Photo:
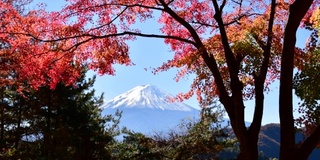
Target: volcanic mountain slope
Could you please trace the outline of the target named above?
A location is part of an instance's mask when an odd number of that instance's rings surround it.
[[[105,115],[110,114],[114,114],[118,110],[122,111],[122,117],[120,121],[120,127],[124,126],[136,132],[140,132],[146,134],[152,134],[152,132],[165,132],[175,127],[179,124],[182,119],[187,118],[199,118],[200,111],[183,103],[175,102],[168,102],[168,96],[173,96],[165,92],[152,85],[142,85],[134,88],[124,93],[117,96],[113,99],[106,102],[102,107],[103,111],[102,114]]]

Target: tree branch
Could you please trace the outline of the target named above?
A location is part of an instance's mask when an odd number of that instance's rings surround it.
[[[172,10],[167,5],[163,0],[159,0],[159,1],[164,8],[164,11],[168,13],[171,16],[178,22],[186,28],[190,33],[192,37],[195,41],[195,45],[194,46],[202,53],[201,55],[203,58],[205,62],[213,74],[219,90],[220,94],[221,95],[219,95],[221,99],[229,99],[226,97],[229,97],[225,87],[220,73],[218,69],[216,61],[214,57],[209,55],[204,46],[200,38],[192,26],[182,18],[178,15]]]
[[[196,44],[195,47],[197,47],[199,49],[203,46],[202,42],[200,38],[192,26],[177,14],[170,8],[169,7],[163,0],[159,0],[160,4],[164,7],[164,11],[167,13],[183,26],[189,31]]]
[[[239,19],[240,20],[245,17],[248,17],[256,15],[263,15],[258,13],[253,13],[251,14],[246,14],[240,15],[236,18],[233,19],[233,20],[223,24],[225,25],[223,26],[228,26],[233,24],[235,23],[239,23]],[[197,21],[193,21],[189,23],[192,23],[208,27],[212,27],[216,28],[220,27],[217,25],[213,25],[205,23],[204,23]]]
[[[231,79],[238,79],[238,77],[236,69],[234,65],[233,65],[236,61],[228,41],[228,39],[225,28],[224,29],[224,25],[221,15],[222,17],[222,9],[221,11],[216,0],[212,0],[213,4],[214,4],[215,12],[216,12],[214,16],[215,20],[217,21],[221,36],[223,47],[224,47],[225,55],[229,70]]]
[[[135,3],[137,4],[130,4],[132,5],[124,4],[116,3],[114,4],[108,4],[111,5],[115,5],[129,7],[139,7],[149,9],[161,11],[165,10],[162,8],[156,7],[148,6],[140,4]]]
[[[111,24],[121,16],[129,7],[124,8],[119,14],[116,15],[118,16],[116,16],[109,22],[103,25],[98,26],[94,28],[91,28],[88,32],[102,28]]]
[[[315,147],[319,144],[320,140],[320,124],[318,124],[318,125],[314,131],[302,144],[299,149],[297,154],[301,156],[301,159],[308,159],[309,156]]]
[[[222,9],[221,11],[218,5],[217,0],[212,0],[214,7],[216,13],[215,13],[214,17],[218,24],[220,32],[222,42],[225,54],[226,61],[227,63],[231,81],[231,84],[230,84],[232,92],[232,106],[234,110],[235,114],[235,119],[231,119],[232,125],[234,128],[235,133],[240,143],[245,142],[242,140],[246,140],[246,127],[244,121],[244,106],[242,94],[243,85],[240,81],[238,75],[239,70],[239,66],[237,66],[237,62],[235,57],[234,56],[229,43],[225,28],[224,27],[224,23],[222,19]]]
[[[269,21],[268,24],[268,30],[267,43],[265,47],[264,45],[259,43],[262,47],[264,52],[263,54],[264,56],[262,64],[260,70],[260,74],[258,75],[254,75],[255,89],[256,96],[255,103],[255,108],[253,120],[251,125],[250,126],[249,130],[249,134],[255,135],[259,135],[258,134],[260,130],[263,113],[264,103],[263,105],[264,99],[264,94],[263,92],[264,88],[264,84],[266,77],[270,61],[271,47],[273,35],[273,27],[276,10],[276,0],[272,0],[271,4],[271,8]]]
[[[83,34],[67,37],[60,38],[54,39],[42,39],[29,33],[13,32],[10,33],[6,32],[0,32],[0,34],[12,34],[23,35],[31,37],[41,42],[57,42],[70,39],[74,39],[83,37],[87,37],[89,38],[79,43],[84,43],[94,39],[101,39],[105,38],[123,36],[128,35],[132,35],[140,37],[156,38],[171,39],[179,40],[180,41],[194,45],[196,43],[190,40],[175,36],[165,35],[150,34],[146,34],[128,31],[124,31],[124,32],[117,33],[99,36],[95,35],[87,34]]]
[[[82,10],[84,10],[92,8],[94,9],[95,8],[109,6],[120,6],[129,8],[134,7],[139,7],[149,9],[163,11],[163,8],[148,6],[136,3],[134,4],[130,4],[114,3],[107,3],[109,4],[104,4],[98,5],[87,7]],[[70,16],[77,14],[77,12],[71,12],[71,13],[67,15]]]
[[[221,75],[216,61],[214,57],[209,55],[208,51],[206,49],[197,33],[191,25],[173,11],[164,1],[165,0],[158,0],[163,7],[164,7],[164,11],[167,13],[183,26],[189,31],[191,35],[195,42],[195,47],[199,50],[204,61],[212,73],[213,73],[214,79],[219,91],[219,96],[220,100],[225,107],[230,118],[230,119],[234,119],[235,117],[235,112],[231,104],[230,98],[226,89],[224,85],[223,80]]]
[[[224,9],[226,2],[226,0],[223,0],[221,5],[220,6],[219,10],[222,11]]]

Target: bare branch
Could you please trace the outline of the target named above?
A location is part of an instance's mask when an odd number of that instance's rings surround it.
[[[115,5],[129,7],[139,7],[143,8],[157,10],[161,11],[165,10],[163,8],[148,6],[140,4],[135,3],[137,4],[129,4],[131,5],[127,4],[118,4],[120,3],[111,4],[113,3],[107,5]]]
[[[239,5],[239,12],[241,12],[241,8],[242,6],[243,0],[239,0],[241,1],[239,2],[235,0],[230,0],[233,2],[238,5]]]
[[[17,33],[12,33],[0,32],[0,34],[13,34],[29,36],[33,38],[38,41],[43,42],[56,42],[71,39],[87,37],[89,38],[85,40],[78,43],[72,47],[72,48],[77,47],[82,44],[87,42],[91,40],[97,39],[101,39],[105,38],[123,36],[128,35],[132,35],[142,37],[154,38],[173,39],[177,40],[194,45],[196,43],[190,40],[175,36],[166,35],[148,34],[139,33],[135,32],[126,31],[124,32],[111,34],[99,36],[95,35],[88,34],[84,34],[67,37],[60,38],[49,40],[51,39],[42,39],[38,37],[28,33],[21,33],[15,32]],[[70,48],[66,50],[70,50],[71,48]]]
[[[226,0],[223,0],[223,1],[220,7],[220,11],[223,11],[224,6],[225,8]]]
[[[274,21],[276,10],[276,0],[272,0],[271,4],[270,19],[269,17],[268,30],[267,42],[266,46],[257,36],[254,36],[255,39],[260,46],[263,50],[264,51],[263,55],[264,55],[263,61],[260,70],[260,74],[258,75],[254,74],[255,89],[256,95],[255,101],[256,105],[255,107],[253,120],[251,125],[250,126],[249,130],[250,134],[257,135],[258,135],[261,125],[264,103],[263,105],[264,99],[264,94],[263,92],[264,88],[264,84],[266,77],[268,69],[269,64],[270,62],[271,46],[273,35],[273,29]]]
[[[318,124],[318,125],[311,135],[308,137],[307,138],[302,144],[298,151],[299,151],[298,153],[303,159],[307,159],[315,147],[319,144],[320,140],[320,124]]]
[[[105,4],[97,5],[84,8],[83,10],[85,10],[90,9],[103,7],[108,6],[118,6],[130,8],[135,7],[139,7],[149,9],[163,11],[163,8],[156,7],[143,5],[141,4],[136,3],[134,4],[130,4],[114,3],[107,3]],[[71,16],[77,14],[79,12],[80,12],[82,11],[78,11],[76,12],[72,12],[66,16]]]
[[[125,9],[124,9],[118,14],[117,15],[116,17],[115,17],[109,22],[103,25],[97,26],[99,27],[91,28],[89,31],[89,32],[95,30],[102,28],[111,24],[121,16],[129,7],[125,7]]]
[[[197,21],[193,21],[189,23],[191,23],[201,25],[201,26],[212,27],[216,28],[218,26],[214,25],[213,25],[201,22]]]
[[[259,13],[253,13],[251,14],[247,14],[239,15],[238,17],[234,18],[235,19],[226,23],[224,23],[224,26],[228,26],[236,23],[240,23],[239,22],[242,18],[258,15],[263,15]],[[201,22],[197,21],[191,21],[190,23],[196,24],[208,27],[218,28],[219,27],[218,25],[214,25]]]
[[[166,4],[169,5],[173,2],[175,1],[173,0],[171,0]]]

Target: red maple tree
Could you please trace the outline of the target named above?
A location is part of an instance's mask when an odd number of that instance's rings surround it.
[[[280,159],[307,159],[313,148],[320,142],[320,124],[302,145],[295,145],[294,121],[292,113],[292,85],[293,69],[300,66],[307,53],[302,49],[296,48],[296,32],[299,27],[308,22],[314,10],[318,7],[319,1],[315,0],[273,0],[269,1],[261,0],[256,1],[252,0],[141,0],[68,0],[66,5],[60,12],[47,12],[43,9],[31,11],[26,14],[21,14],[9,3],[2,1],[0,5],[2,16],[1,40],[10,46],[3,49],[3,54],[18,62],[13,68],[18,75],[18,79],[28,81],[32,86],[37,87],[49,84],[53,89],[60,80],[72,84],[79,75],[81,68],[87,66],[91,69],[96,70],[101,74],[115,74],[112,65],[116,63],[130,65],[129,48],[126,42],[137,37],[156,38],[162,38],[175,54],[173,59],[160,66],[154,72],[163,71],[173,67],[181,68],[177,75],[177,80],[188,74],[193,74],[197,75],[188,93],[178,95],[177,99],[186,99],[196,94],[200,102],[204,107],[211,104],[214,99],[219,99],[223,105],[230,119],[232,128],[240,144],[240,153],[238,158],[245,160],[257,159],[258,155],[257,143],[263,114],[264,102],[264,94],[270,84],[276,79],[280,79],[280,101],[279,106],[281,129],[281,144]],[[158,22],[163,25],[159,29],[161,33],[145,33],[132,24],[142,23],[149,19],[155,17],[159,18]],[[244,100],[255,99],[255,105],[252,123],[247,129],[244,122]]]

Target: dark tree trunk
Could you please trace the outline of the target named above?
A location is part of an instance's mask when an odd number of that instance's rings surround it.
[[[309,156],[313,150],[320,142],[320,124],[319,124],[312,134],[308,137],[307,138],[303,143],[299,149],[297,153],[301,158],[302,159],[308,159]]]
[[[4,130],[5,123],[4,125],[5,121],[5,110],[4,97],[3,90],[1,87],[0,99],[1,97],[0,112],[1,119],[0,134],[0,148],[4,148],[5,147],[4,137],[5,131],[4,133],[5,128]]]
[[[261,70],[260,75],[255,75],[255,84],[258,89],[256,89],[256,103],[253,121],[252,125],[247,129],[244,122],[244,113],[245,109],[242,94],[243,85],[239,79],[239,69],[242,59],[234,54],[230,46],[222,17],[222,11],[226,2],[224,1],[219,7],[218,0],[212,0],[215,12],[214,18],[218,25],[221,37],[221,42],[223,45],[225,56],[231,82],[230,86],[232,94],[230,95],[226,88],[215,58],[206,50],[199,36],[192,26],[172,10],[170,8],[164,0],[159,0],[160,4],[164,6],[164,10],[189,31],[194,40],[194,44],[201,54],[201,56],[213,75],[215,83],[219,92],[219,98],[221,103],[223,104],[230,119],[232,128],[240,144],[240,152],[239,159],[252,160],[258,159],[258,135],[260,130],[263,111],[263,102],[264,98],[263,94],[264,84],[269,64],[269,60],[272,40],[272,30],[275,12],[276,1],[272,0],[271,6],[270,19],[268,26],[268,30],[269,34],[267,40],[267,45],[263,44],[264,56],[263,63],[260,68]]]
[[[45,159],[50,159],[51,157],[51,143],[52,139],[51,126],[51,106],[51,93],[49,93],[47,104],[45,104],[47,107],[45,114],[45,118],[44,135],[43,134],[44,142],[43,147],[44,151],[44,155]]]
[[[19,104],[18,109],[18,115],[17,113],[18,118],[17,123],[17,127],[15,139],[15,148],[18,149],[21,137],[21,129],[22,113],[22,105],[24,104]]]
[[[296,0],[290,7],[289,12],[289,16],[286,28],[285,29],[284,40],[282,54],[281,67],[280,86],[279,103],[280,129],[281,138],[280,155],[280,160],[286,160],[297,159],[298,154],[294,155],[298,152],[295,142],[295,135],[293,114],[292,99],[292,86],[294,54],[295,50],[296,38],[296,31],[300,24],[302,19],[308,10],[313,1],[314,0]]]
[[[0,147],[3,148],[4,148],[4,124],[5,126],[4,122],[5,124],[4,109],[4,104],[0,104],[0,110],[1,122],[0,131],[1,129],[0,134]]]
[[[249,137],[245,140],[248,142],[242,142],[240,145],[240,154],[239,154],[237,159],[240,160],[257,160],[258,158],[258,147],[257,145],[258,139],[253,139]]]

